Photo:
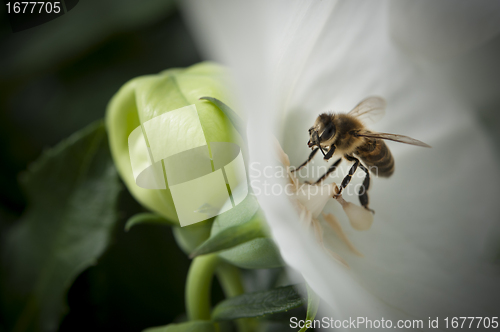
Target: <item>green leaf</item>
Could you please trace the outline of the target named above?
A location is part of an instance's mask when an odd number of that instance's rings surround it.
[[[308,300],[307,308],[306,321],[303,328],[301,328],[299,332],[303,332],[307,331],[309,325],[312,326],[314,318],[315,318],[319,307],[320,298],[319,297],[309,286],[310,285],[305,285],[307,286]]]
[[[219,256],[232,264],[242,268],[252,269],[255,268],[272,268],[282,266],[282,260],[277,248],[271,238],[265,237],[254,237],[254,238],[236,245],[221,252]],[[248,195],[243,202],[234,208],[216,217],[212,227],[210,238],[216,237],[220,233],[228,228],[243,224],[256,214],[259,207],[257,200],[253,195]],[[256,216],[263,220],[260,222],[263,233],[267,226],[263,215],[259,212]],[[225,235],[233,236],[230,231]]]
[[[142,331],[144,332],[215,332],[216,330],[213,322],[207,321],[191,321],[187,322],[178,324],[171,324],[164,326],[149,328]]]
[[[178,246],[188,255],[208,238],[209,238],[213,221],[213,218],[184,227],[173,227],[173,234]]]
[[[271,238],[257,238],[221,252],[219,256],[229,263],[245,269],[259,269],[283,267],[283,262],[279,250]]]
[[[145,212],[147,213],[139,213],[129,218],[125,226],[125,230],[128,231],[134,226],[138,224],[144,224],[142,223],[151,224],[158,224],[172,226],[177,226],[177,224],[170,220],[162,217],[161,216],[154,213],[149,213]]]
[[[296,308],[304,304],[304,301],[291,285],[284,287],[279,287],[268,291],[248,293],[222,301],[215,307],[212,313],[212,320],[217,321],[232,320],[240,318],[259,317],[271,314],[283,312]]]
[[[232,124],[244,140],[246,140],[246,125],[243,119],[227,105],[221,101],[215,98],[211,97],[201,97],[200,100],[207,100],[213,103],[214,104],[228,117]]]
[[[221,214],[216,217],[212,226],[212,231],[211,236],[214,236],[226,229],[230,227],[242,224],[246,222],[252,218],[256,213],[259,208],[259,205],[256,199],[253,195],[249,194],[242,202],[235,207]]]
[[[281,257],[272,239],[267,237],[254,237],[254,238],[236,245],[221,252],[219,256],[232,264],[242,268],[246,268],[250,269],[257,268],[270,268],[282,266],[282,262]],[[216,237],[221,232],[229,228],[243,224],[256,214],[259,207],[257,200],[253,195],[248,195],[243,202],[234,208],[216,217],[212,227],[210,238]],[[258,212],[257,216],[262,220],[260,224],[263,232],[265,232],[266,223],[262,214]],[[227,235],[232,236],[230,231]]]
[[[197,256],[215,252],[231,248],[235,246],[249,241],[256,238],[263,237],[266,235],[263,229],[262,218],[261,213],[256,213],[251,219],[239,225],[229,227],[209,238],[193,251],[190,256],[192,258]]]
[[[96,123],[85,128],[46,152],[31,166],[21,180],[29,202],[27,210],[21,219],[6,235],[6,243],[4,249],[2,288],[1,296],[4,316],[7,320],[8,330],[19,331],[35,330],[52,331],[57,329],[61,317],[65,311],[64,297],[67,290],[78,274],[96,261],[108,244],[110,235],[117,218],[115,207],[120,186],[115,168],[111,159],[105,130],[103,123]]]

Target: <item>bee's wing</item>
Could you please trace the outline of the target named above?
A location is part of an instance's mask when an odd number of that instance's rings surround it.
[[[418,140],[412,138],[407,136],[395,134],[383,133],[373,132],[365,130],[356,133],[356,136],[363,137],[367,137],[371,138],[389,140],[397,142],[424,147],[432,147],[427,144]]]
[[[380,97],[376,96],[372,96],[364,99],[357,105],[348,114],[360,120],[365,125],[373,124],[378,121],[384,116],[385,112],[386,103],[384,99]]]

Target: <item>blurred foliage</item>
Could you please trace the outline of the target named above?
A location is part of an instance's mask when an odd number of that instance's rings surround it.
[[[232,227],[233,231],[239,228],[238,226],[242,227],[235,236],[235,241],[231,243],[234,246],[220,252],[220,257],[232,264],[245,269],[257,269],[274,268],[284,266],[280,254],[272,238],[261,236],[267,232],[267,225],[264,220],[261,213],[258,212],[258,203],[254,196],[248,195],[244,201],[234,208],[217,216],[213,223],[209,241],[207,245],[221,245],[219,234]]]
[[[308,330],[308,326],[313,326],[313,322],[317,314],[319,307],[320,301],[320,297],[306,284],[308,296],[307,311],[307,313],[305,323],[303,328],[301,328],[299,332],[304,332]]]
[[[109,248],[96,265],[91,267],[78,277],[68,293],[69,314],[63,320],[60,331],[140,331],[148,327],[164,325],[177,320],[182,320],[184,311],[184,284],[190,262],[174,241],[171,228],[161,225],[137,225],[127,232],[123,229],[129,216],[144,210],[125,189],[119,198],[119,209],[122,214],[113,234],[113,239]],[[219,289],[215,294],[217,299],[223,298]]]
[[[98,123],[76,133],[45,153],[37,162],[32,164],[21,180],[31,203],[22,218],[4,237],[6,241],[2,257],[1,302],[6,326],[13,331],[49,331],[57,328],[63,309],[65,292],[76,276],[96,260],[102,253],[107,245],[110,232],[117,218],[115,210],[118,193],[120,187],[116,170],[112,162],[103,123]]]
[[[26,197],[17,179],[19,174],[41,155],[44,149],[54,145],[94,121],[103,118],[107,103],[123,83],[139,75],[154,74],[171,67],[184,67],[200,61],[192,40],[173,2],[161,0],[135,1],[112,0],[103,2],[82,0],[74,9],[57,19],[40,26],[13,34],[4,17],[4,6],[0,6],[0,137],[0,229],[3,242],[26,223],[19,219],[26,208],[31,209],[34,202],[30,195]],[[126,234],[123,228],[127,219],[133,215],[144,211],[126,192],[122,192],[118,211],[120,220],[113,232],[110,249],[95,264],[80,275],[71,287],[68,294],[69,313],[63,320],[60,331],[105,330],[137,331],[150,326],[167,324],[182,316],[185,276],[190,262],[176,245],[170,229],[162,226],[137,226]],[[25,269],[36,270],[43,260],[30,261],[24,256],[15,256],[4,250],[2,265],[9,263],[17,266],[2,270],[2,278]],[[6,324],[17,320],[18,302],[9,301],[0,314],[0,330],[10,330]],[[34,216],[38,225],[45,225],[38,234],[48,241],[58,232],[52,225],[56,222],[39,213]],[[16,284],[29,289],[35,274],[24,275],[20,272],[21,276],[15,280]],[[43,247],[26,246],[23,255],[43,255]],[[14,288],[4,285],[10,292],[2,294],[22,302],[23,296]],[[54,185],[46,188],[47,197],[52,195],[61,179],[52,179]],[[60,283],[60,288],[69,287],[72,282],[53,278],[50,283]],[[87,254],[99,252],[103,249],[93,237],[93,247]],[[214,301],[222,299],[222,291],[215,286]],[[88,228],[98,221],[88,214]],[[101,227],[110,227],[110,223],[100,219]],[[86,266],[81,264],[73,273],[81,272]],[[60,205],[64,207],[65,197],[59,197]],[[60,291],[48,297],[64,296]],[[48,329],[57,330],[57,324]],[[66,249],[64,255],[72,255]]]
[[[212,313],[212,320],[217,321],[230,320],[247,317],[259,317],[276,313],[284,312],[302,306],[305,302],[297,292],[292,285],[259,292],[247,293],[227,299],[219,303],[214,309]]]
[[[140,75],[154,74],[171,67],[184,67],[200,61],[193,42],[173,2],[164,0],[132,1],[113,0],[109,1],[82,1],[72,10],[59,18],[37,27],[14,34],[10,32],[5,19],[1,20],[0,85],[0,153],[3,161],[0,165],[0,188],[1,210],[14,211],[18,216],[26,204],[15,176],[40,154],[43,148],[54,145],[77,130],[94,121],[103,117],[108,101],[125,82]]]
[[[255,213],[249,220],[239,225],[229,227],[209,238],[196,248],[190,255],[190,257],[194,257],[220,251],[231,248],[259,237],[265,237],[265,233],[263,229],[265,226],[265,220],[262,216],[262,213]]]
[[[247,223],[256,213],[259,207],[258,203],[254,196],[248,195],[242,202],[235,207],[215,217],[214,223],[212,225],[211,237],[198,247],[196,249],[192,254],[193,257],[201,254],[205,254],[233,247],[243,241],[238,241],[238,235],[243,236],[249,231],[244,229],[242,234],[232,234],[237,239],[231,239],[226,236],[219,239],[218,235],[228,229],[233,230],[238,229],[233,227]],[[223,246],[225,248],[217,248],[213,246]],[[228,244],[223,242],[228,241]],[[207,246],[209,250],[207,251]]]
[[[139,213],[131,217],[127,222],[125,226],[125,231],[129,231],[133,226],[141,224],[156,224],[173,226],[177,224],[154,213],[145,212],[143,213]]]
[[[193,321],[180,324],[174,324],[166,326],[160,327],[151,328],[144,331],[145,332],[216,332],[217,330],[212,322],[205,321]]]

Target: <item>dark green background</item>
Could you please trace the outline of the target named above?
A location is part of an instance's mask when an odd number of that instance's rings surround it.
[[[5,15],[5,7],[0,8],[0,229],[3,239],[10,228],[22,214],[28,203],[18,181],[18,175],[48,147],[53,146],[76,131],[104,116],[107,103],[114,93],[128,80],[140,75],[153,74],[171,67],[185,67],[200,61],[200,57],[173,1],[132,1],[114,0],[110,1],[82,1],[70,12],[48,23],[17,33],[12,33]],[[142,210],[125,189],[120,192],[119,211],[120,218],[108,249],[95,266],[89,268],[78,277],[68,292],[69,313],[63,320],[59,331],[138,331],[147,327],[167,324],[182,317],[184,310],[184,284],[189,261],[176,245],[169,227],[157,226],[139,226],[126,233],[122,228],[128,217]],[[8,331],[8,324],[13,318],[0,313],[0,331]],[[221,299],[220,290],[216,290],[216,298]]]

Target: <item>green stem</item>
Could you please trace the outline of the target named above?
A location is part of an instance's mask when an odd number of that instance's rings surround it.
[[[240,270],[236,267],[228,263],[222,262],[217,269],[217,276],[224,292],[227,298],[228,298],[240,295],[244,293],[244,288],[242,283]],[[255,319],[247,318],[239,319],[235,321],[238,327],[238,332],[249,332],[256,331],[258,327],[258,323]]]
[[[211,284],[214,273],[220,260],[216,254],[197,256],[192,262],[188,272],[185,297],[187,315],[189,320],[210,320],[211,303],[210,298]]]
[[[243,283],[242,285],[240,270],[236,267],[228,263],[222,262],[218,267],[216,273],[224,293],[227,298],[232,297],[243,294],[244,292]]]

